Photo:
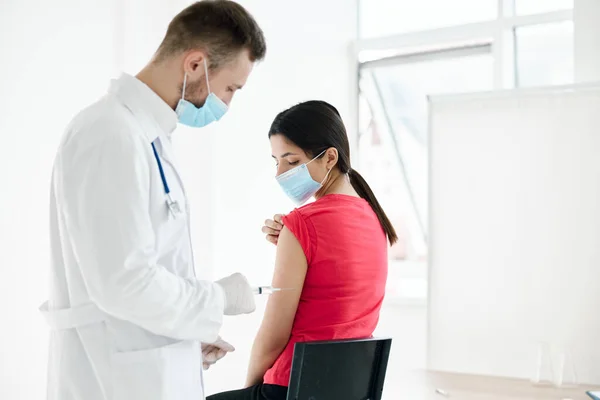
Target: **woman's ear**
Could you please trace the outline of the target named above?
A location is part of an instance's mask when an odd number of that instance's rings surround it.
[[[338,161],[338,152],[336,148],[332,147],[328,149],[327,150],[325,154],[326,166],[326,167],[328,171],[330,171],[334,168]]]

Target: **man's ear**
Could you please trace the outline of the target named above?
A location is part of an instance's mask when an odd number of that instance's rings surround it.
[[[187,53],[184,58],[183,65],[184,71],[188,76],[192,80],[196,80],[204,76],[205,72],[204,63],[208,61],[204,52],[197,50],[192,50]]]

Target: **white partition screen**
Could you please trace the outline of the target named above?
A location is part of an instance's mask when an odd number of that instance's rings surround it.
[[[574,365],[578,381],[600,384],[600,86],[503,92],[478,95],[433,98],[430,102],[430,259],[429,367],[433,369],[477,374],[531,378],[536,372],[538,343],[548,343],[556,379],[559,374],[562,354],[567,355],[567,366]]]

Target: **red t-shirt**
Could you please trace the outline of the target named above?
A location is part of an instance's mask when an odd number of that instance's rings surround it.
[[[366,338],[371,336],[377,324],[384,295],[387,276],[387,239],[379,220],[367,201],[352,196],[331,194],[292,212],[283,218],[283,223],[294,235],[302,247],[308,263],[308,269],[288,344],[264,377],[264,384],[288,386],[295,342]]]

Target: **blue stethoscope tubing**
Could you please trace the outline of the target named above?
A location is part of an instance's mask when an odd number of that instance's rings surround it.
[[[167,198],[167,205],[169,209],[174,217],[180,213],[179,204],[171,198],[170,192],[171,192],[167,181],[161,161],[155,146],[154,142],[151,143],[153,151],[158,167],[165,194]]]

